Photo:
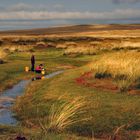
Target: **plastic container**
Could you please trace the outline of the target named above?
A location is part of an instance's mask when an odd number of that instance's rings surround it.
[[[29,67],[26,66],[25,68],[25,72],[29,72]]]
[[[42,70],[41,73],[43,75],[45,75],[45,70]]]

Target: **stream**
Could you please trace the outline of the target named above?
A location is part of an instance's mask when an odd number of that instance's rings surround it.
[[[32,83],[32,80],[23,80],[21,81],[10,89],[4,91],[0,93],[0,124],[3,125],[16,125],[18,122],[15,117],[15,115],[11,109],[11,108],[13,105],[17,97],[23,95],[27,86],[31,81]],[[61,71],[57,71],[52,73],[45,76],[45,78],[51,78],[64,72],[63,70],[59,70]]]

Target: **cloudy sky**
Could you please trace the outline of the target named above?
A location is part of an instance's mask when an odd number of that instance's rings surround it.
[[[77,24],[89,24],[100,23],[98,24],[105,23],[103,24],[110,23],[140,23],[140,0],[0,0],[0,30],[24,29],[29,28],[36,28],[47,27],[64,25]]]

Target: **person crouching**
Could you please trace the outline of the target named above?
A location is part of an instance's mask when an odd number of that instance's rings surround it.
[[[40,65],[36,67],[35,71],[37,72],[35,73],[41,73],[41,72],[43,68],[43,64],[40,64]]]

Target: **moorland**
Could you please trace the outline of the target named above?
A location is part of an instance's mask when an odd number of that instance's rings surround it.
[[[113,24],[109,25],[79,25],[63,27],[58,27],[42,29],[38,29],[11,31],[0,31],[0,89],[1,93],[7,89],[11,88],[20,81],[30,79],[38,75],[34,72],[25,72],[24,68],[31,65],[30,60],[31,55],[34,54],[36,59],[36,65],[44,64],[46,70],[46,74],[61,70],[65,70],[61,74],[49,79],[48,78],[32,82],[27,86],[24,94],[17,98],[11,109],[15,114],[15,116],[19,123],[15,126],[0,124],[0,139],[13,139],[19,134],[24,136],[28,139],[39,140],[87,140],[91,139],[104,140],[137,140],[140,136],[140,54],[140,24],[124,24],[126,25]]]

